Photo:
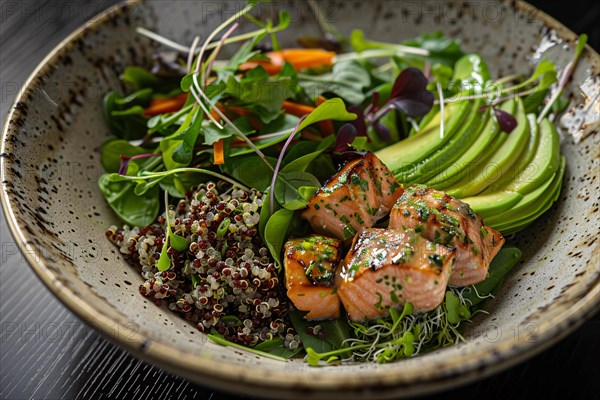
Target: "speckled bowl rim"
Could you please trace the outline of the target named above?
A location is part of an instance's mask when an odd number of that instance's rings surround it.
[[[244,366],[204,359],[171,346],[153,341],[127,326],[117,325],[122,335],[115,336],[115,321],[100,313],[62,284],[45,264],[44,259],[25,251],[24,256],[33,270],[56,297],[82,320],[99,331],[102,335],[136,356],[176,374],[201,383],[227,390],[252,389],[252,394],[290,398],[310,395],[317,398],[330,398],[332,393],[341,394],[350,399],[366,394],[379,397],[405,396],[435,392],[483,378],[529,358],[554,344],[573,331],[600,310],[600,279],[594,283],[591,290],[558,315],[539,324],[537,340],[515,343],[510,337],[475,349],[472,353],[437,371],[428,371],[429,375],[426,379],[403,378],[390,370],[384,372],[373,369],[360,370],[360,374],[350,379],[343,374],[335,375],[335,379],[311,381],[310,374],[290,376],[290,371],[285,369],[268,374],[253,374],[253,370]],[[6,154],[9,146],[7,139],[11,133],[11,122],[17,119],[20,113],[17,104],[35,90],[35,79],[53,66],[60,57],[69,51],[74,42],[87,32],[98,28],[143,0],[134,0],[119,3],[102,12],[84,24],[59,43],[39,64],[27,79],[9,112],[2,131],[2,154]],[[535,11],[535,18],[558,32],[560,36],[571,39],[574,43],[576,35],[558,21],[525,2],[519,0],[515,5],[519,11]],[[10,230],[14,238],[26,244],[30,236],[19,227],[10,205],[8,194],[3,185],[0,201]],[[0,157],[0,180],[4,181],[8,173],[4,158]],[[591,47],[587,46],[589,57],[599,63],[600,57]],[[493,358],[485,357],[491,350],[495,353]],[[214,379],[224,380],[217,384]],[[382,374],[393,375],[386,378]]]

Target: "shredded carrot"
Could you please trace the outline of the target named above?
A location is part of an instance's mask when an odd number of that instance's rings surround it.
[[[237,106],[228,106],[226,111],[230,112],[238,116],[242,116],[246,117],[254,129],[258,131],[262,127],[262,123],[249,109]]]
[[[299,117],[306,115],[311,113],[315,108],[311,106],[293,102],[286,100],[282,102],[282,107],[286,113]]]
[[[270,61],[261,60],[246,62],[239,67],[240,70],[247,70],[262,66],[270,76],[279,73],[285,62],[289,63],[297,70],[332,65],[336,53],[320,49],[285,49],[283,50],[266,53]]]
[[[318,106],[325,102],[326,100],[327,99],[323,96],[318,96],[316,100],[316,106]]]
[[[224,143],[223,139],[221,139],[216,142],[213,143],[214,157],[214,164],[217,165],[221,165],[225,163],[224,156]]]
[[[221,117],[213,107],[210,111],[210,115],[218,122],[222,121],[221,120]],[[222,108],[220,105],[216,105],[216,107],[218,107],[221,112],[223,112]],[[206,118],[208,118],[207,116]]]
[[[309,114],[316,108],[314,107],[285,100],[282,105],[282,106],[286,113],[299,117]],[[330,120],[325,120],[318,123],[320,131],[323,135],[327,136],[333,133],[334,129],[333,122]],[[317,106],[320,104],[317,99]]]
[[[144,116],[149,117],[165,113],[175,112],[180,110],[186,102],[188,94],[186,93],[182,93],[173,97],[152,99],[149,106],[143,112]]]

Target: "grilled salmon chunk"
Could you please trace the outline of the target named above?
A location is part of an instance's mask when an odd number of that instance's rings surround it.
[[[487,278],[489,264],[503,245],[505,240],[500,233],[484,225],[482,218],[475,214],[467,204],[440,191],[419,185],[408,188],[398,200],[391,212],[389,227],[394,229],[411,228],[429,240],[442,245],[456,249],[456,258],[453,271],[448,284],[455,286],[465,286],[477,283]]]
[[[306,238],[288,240],[285,245],[284,266],[287,292],[287,296],[300,311],[309,311],[305,318],[313,320],[340,318],[340,300],[334,287],[335,277],[341,257],[341,244],[339,240],[318,235],[313,235]]]
[[[347,162],[310,200],[307,208],[301,215],[308,221],[315,232],[342,240],[348,240],[352,238],[365,227],[371,227],[379,220],[387,214],[403,191],[402,187],[383,163],[372,153],[367,154]]]
[[[367,228],[360,234],[356,235],[351,248],[341,265],[340,271],[336,279],[336,284],[340,298],[350,319],[354,321],[372,320],[387,314],[391,307],[399,307],[410,301],[416,311],[428,311],[434,309],[443,301],[454,258],[453,250],[426,240],[411,229],[401,230]]]

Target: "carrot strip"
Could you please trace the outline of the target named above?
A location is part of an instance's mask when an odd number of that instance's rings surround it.
[[[286,100],[282,102],[282,107],[286,113],[299,117],[309,114],[316,108],[308,105],[296,103]],[[330,135],[334,132],[334,128],[332,120],[326,120],[318,122],[319,128],[322,134],[326,136]],[[316,104],[319,105],[320,103]]]
[[[150,103],[150,106],[145,109],[143,113],[145,117],[150,117],[161,114],[179,111],[183,106],[187,99],[188,93],[182,93],[173,97],[152,99]]]
[[[239,67],[240,70],[249,70],[261,66],[271,75],[278,74],[285,62],[289,63],[297,70],[332,65],[336,53],[320,49],[285,49],[283,50],[266,53],[270,61],[261,60],[246,62]]]
[[[221,117],[213,107],[210,111],[211,116],[218,122],[222,121],[221,120]],[[218,109],[223,112],[222,108],[219,107],[219,105],[215,106],[220,108]],[[207,118],[208,120],[208,117],[204,117]]]
[[[242,116],[246,117],[249,121],[251,125],[255,130],[259,131],[262,126],[262,122],[252,113],[252,111],[246,108],[235,106],[228,106],[226,110],[238,116]]]
[[[221,139],[216,142],[213,143],[214,157],[214,164],[217,165],[221,165],[225,163],[224,156],[224,143],[223,139]]]
[[[284,109],[286,113],[299,117],[309,114],[315,109],[314,107],[285,100],[282,104],[282,108]]]

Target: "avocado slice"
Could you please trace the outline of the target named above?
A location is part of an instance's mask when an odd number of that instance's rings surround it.
[[[564,157],[560,157],[560,164],[559,168],[553,177],[537,188],[524,196],[522,200],[506,212],[492,216],[486,220],[486,224],[500,231],[504,234],[513,233],[524,228],[549,209],[559,196],[566,164]]]
[[[473,179],[469,176],[464,178],[452,187],[447,189],[447,193],[455,197],[461,198],[473,196],[479,194],[496,181],[519,159],[529,138],[529,128],[522,101],[517,98],[517,111],[516,115],[517,123],[517,127],[508,136],[506,140],[491,157],[476,170]]]
[[[526,150],[524,150],[522,156],[500,179],[488,187],[484,193],[490,193],[505,190],[509,190],[506,187],[512,184],[533,160],[539,148],[540,134],[535,114],[528,114],[527,119],[529,126],[530,136]],[[517,191],[511,187],[511,191]]]
[[[470,102],[459,102],[447,104],[444,115],[445,127],[445,135],[440,138],[440,127],[441,113],[439,113],[421,130],[416,134],[376,152],[376,156],[390,169],[398,180],[403,183],[402,174],[408,172],[421,161],[438,149],[444,146],[448,142],[455,132],[460,123],[470,109]]]
[[[473,211],[479,215],[487,222],[487,218],[496,215],[500,214],[510,209],[522,200],[524,196],[518,192],[501,191],[484,194],[483,193],[476,196],[460,199],[469,205]]]
[[[561,191],[564,169],[564,157],[561,160],[561,167],[557,173],[553,178],[550,190],[553,194],[545,199],[540,207],[537,208],[536,212],[526,217],[524,217],[516,221],[511,221],[511,223],[506,226],[500,226],[499,229],[505,235],[511,234],[519,231],[525,228],[535,221],[543,214],[550,209],[559,196]]]
[[[472,166],[477,164],[477,160],[480,162],[486,158],[482,158],[481,154],[486,152],[486,149],[495,149],[502,144],[507,136],[502,137],[499,126],[495,119],[490,117],[474,143],[467,149],[463,152],[459,152],[460,156],[453,164],[449,165],[445,171],[441,172],[427,181],[427,185],[440,190],[443,190],[462,180],[466,174],[472,171]],[[515,102],[511,100],[502,104],[501,108],[505,111],[514,114]]]
[[[462,126],[460,126],[457,133],[453,135],[443,148],[438,149],[434,154],[426,158],[408,173],[402,176],[404,184],[420,183],[427,182],[427,180],[441,171],[445,171],[460,156],[463,149],[469,149],[485,126],[490,115],[488,111],[483,112],[478,110],[484,101],[479,100],[474,102],[465,120],[461,122]]]
[[[557,171],[560,165],[560,137],[554,125],[548,119],[544,119],[541,123],[539,129],[540,136],[538,145],[535,154],[529,163],[521,169],[516,171],[517,173],[516,177],[505,186],[505,190],[517,191],[522,194],[527,194],[546,181]]]
[[[533,215],[540,215],[539,210],[548,202],[538,198],[541,203],[534,201],[530,203],[524,203],[508,214],[504,213],[519,202],[525,195],[541,185],[545,185],[546,189],[538,192],[540,196],[548,197],[548,191],[552,190],[552,178],[559,168],[560,160],[559,137],[553,125],[548,120],[544,120],[539,130],[535,115],[530,113],[527,117],[530,128],[530,137],[529,144],[523,155],[502,178],[477,196],[461,199],[469,204],[474,211],[480,215],[490,224],[499,223],[495,228],[504,228],[514,226],[521,226],[520,220],[528,221],[529,215],[525,218],[520,217],[515,220],[514,216],[521,212],[527,212]]]

